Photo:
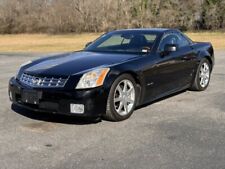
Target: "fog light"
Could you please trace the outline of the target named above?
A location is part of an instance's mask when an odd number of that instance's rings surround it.
[[[9,93],[9,97],[11,102],[13,100],[12,96],[12,92],[10,90]]]
[[[76,114],[83,114],[84,112],[84,105],[80,104],[70,104],[70,112]]]

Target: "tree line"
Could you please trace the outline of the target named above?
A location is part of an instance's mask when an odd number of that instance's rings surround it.
[[[161,27],[176,28],[184,30],[225,30],[225,0],[0,0],[0,34],[23,33],[69,33],[74,32],[78,33],[83,32],[103,32],[123,28]]]

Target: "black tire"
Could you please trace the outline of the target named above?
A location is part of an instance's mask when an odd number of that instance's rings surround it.
[[[209,84],[211,76],[211,65],[209,61],[207,61],[209,60],[205,58],[201,60],[197,70],[196,73],[195,78],[190,89],[196,91],[202,91],[206,90]],[[210,70],[209,75],[209,79],[208,84],[204,87],[201,86],[200,81],[200,70],[202,65],[206,63],[209,67],[209,72]]]
[[[114,82],[111,87],[108,98],[107,103],[106,109],[106,113],[103,117],[105,120],[112,121],[116,122],[125,120],[129,118],[132,115],[135,108],[136,107],[137,99],[138,96],[136,83],[134,79],[131,75],[127,74],[122,74],[124,75],[119,76]],[[122,116],[118,113],[117,112],[114,106],[114,93],[118,84],[124,80],[128,80],[133,83],[135,94],[135,99],[133,107],[129,113],[129,114]]]

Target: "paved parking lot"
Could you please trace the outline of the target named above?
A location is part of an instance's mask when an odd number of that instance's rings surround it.
[[[108,169],[118,169],[122,168],[135,169],[225,169],[225,51],[216,51],[216,64],[208,90],[203,92],[193,92],[187,91],[174,96],[154,103],[150,105],[137,110],[129,120],[123,122],[115,123],[104,121],[97,123],[91,123],[79,119],[60,116],[54,116],[26,111],[21,110],[13,111],[9,102],[7,92],[8,81],[10,77],[14,75],[19,65],[25,61],[36,58],[41,56],[28,54],[20,55],[0,55],[0,168],[3,169]]]

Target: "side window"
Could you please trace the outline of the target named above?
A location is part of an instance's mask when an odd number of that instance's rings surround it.
[[[159,46],[159,51],[163,51],[165,47],[166,44],[174,44],[178,45],[179,39],[177,35],[173,33],[169,34],[168,34],[164,36]]]
[[[188,40],[183,36],[180,34],[178,34],[179,41],[178,42],[178,47],[181,48],[189,45],[190,44]]]

